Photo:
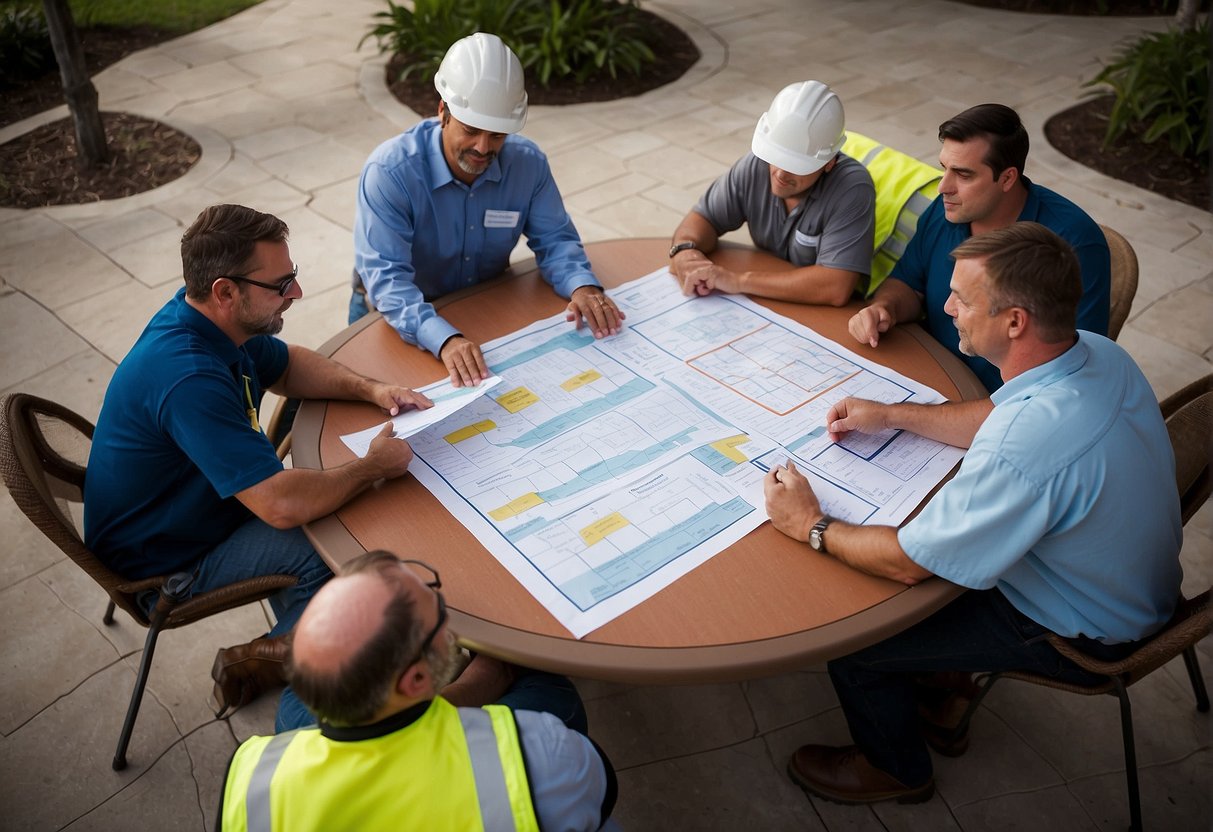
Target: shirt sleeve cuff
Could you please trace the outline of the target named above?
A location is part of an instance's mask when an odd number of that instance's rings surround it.
[[[418,330],[417,336],[418,344],[430,352],[436,357],[440,357],[441,348],[450,337],[460,334],[459,331],[439,316],[435,315],[422,323]]]

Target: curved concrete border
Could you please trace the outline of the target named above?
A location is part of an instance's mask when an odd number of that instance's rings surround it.
[[[171,199],[199,187],[222,170],[233,159],[233,147],[223,136],[208,127],[175,119],[169,116],[140,112],[136,107],[122,111],[161,122],[189,136],[199,144],[202,152],[198,162],[179,178],[135,195],[114,199],[67,205],[46,206],[35,209],[55,219],[66,220],[85,219],[99,213],[121,212],[150,206]]]

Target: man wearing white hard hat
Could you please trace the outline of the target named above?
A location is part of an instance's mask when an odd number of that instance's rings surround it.
[[[791,84],[778,93],[756,126],[751,150],[713,184],[675,230],[670,251],[671,269],[686,294],[706,295],[714,290],[815,304],[844,305],[870,273],[874,242],[875,188],[865,166],[839,152],[845,140],[843,107],[837,95],[819,80]],[[784,271],[736,272],[714,265],[707,256],[716,248],[719,236],[746,223],[755,245],[793,264]]]
[[[354,231],[355,261],[350,323],[377,308],[406,342],[418,345],[443,361],[455,386],[474,385],[490,375],[479,346],[437,314],[431,302],[441,296],[495,277],[508,267],[510,254],[523,234],[535,253],[541,274],[560,296],[570,299],[566,317],[578,327],[584,322],[598,339],[618,332],[624,315],[606,295],[592,272],[578,234],[564,206],[546,158],[534,143],[518,135],[527,118],[527,98],[519,58],[495,35],[478,32],[451,45],[434,79],[441,100],[437,119],[428,119],[380,145],[366,161],[359,181]]]

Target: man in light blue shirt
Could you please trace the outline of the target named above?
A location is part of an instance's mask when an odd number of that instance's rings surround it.
[[[945,309],[954,322],[962,352],[986,358],[1001,371],[1004,384],[992,394],[994,409],[975,431],[970,420],[952,418],[953,405],[885,405],[850,398],[837,402],[827,416],[827,427],[837,439],[853,430],[871,434],[887,428],[904,429],[968,449],[960,470],[904,528],[852,526],[824,515],[806,479],[791,466],[773,468],[765,483],[769,514],[779,530],[865,572],[913,584],[935,574],[972,590],[907,631],[828,665],[855,745],[843,748],[803,745],[789,763],[789,776],[809,793],[842,802],[922,801],[934,792],[931,764],[915,701],[913,674],[920,672],[973,672],[1021,669],[1080,684],[1092,680],[1043,638],[1050,631],[1074,641],[1080,650],[1108,660],[1120,659],[1169,620],[1179,596],[1181,528],[1171,445],[1154,393],[1128,354],[1108,338],[1074,328],[1082,287],[1078,260],[1069,244],[1039,223],[1022,222],[968,239],[953,251],[955,264]]]
[[[452,44],[434,80],[441,99],[438,118],[426,120],[379,146],[367,160],[359,182],[354,232],[355,284],[350,310],[350,323],[369,312],[368,301],[408,341],[442,359],[455,385],[473,385],[490,375],[479,347],[436,313],[432,300],[497,276],[509,266],[509,256],[523,233],[535,254],[541,274],[560,296],[570,298],[566,317],[580,327],[583,320],[598,339],[618,332],[624,315],[605,294],[593,274],[576,229],[566,211],[544,154],[529,140],[515,134],[526,123],[527,101],[521,65],[511,50],[495,35],[479,33]]]

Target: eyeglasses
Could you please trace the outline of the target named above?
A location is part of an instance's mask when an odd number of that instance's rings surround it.
[[[424,562],[412,559],[399,559],[398,561],[401,565],[410,564],[418,567],[431,576],[429,580],[422,579],[426,586],[433,590],[437,598],[438,610],[436,623],[423,640],[418,651],[413,658],[406,662],[405,667],[410,666],[424,657],[430,648],[434,639],[447,621],[448,617],[444,596],[438,591],[441,587],[441,582],[437,571]]]
[[[223,275],[215,279],[225,278],[234,281],[246,283],[255,286],[277,292],[280,296],[285,297],[297,281],[298,271],[297,263],[290,274],[282,276],[272,283],[253,280],[244,276]]]

